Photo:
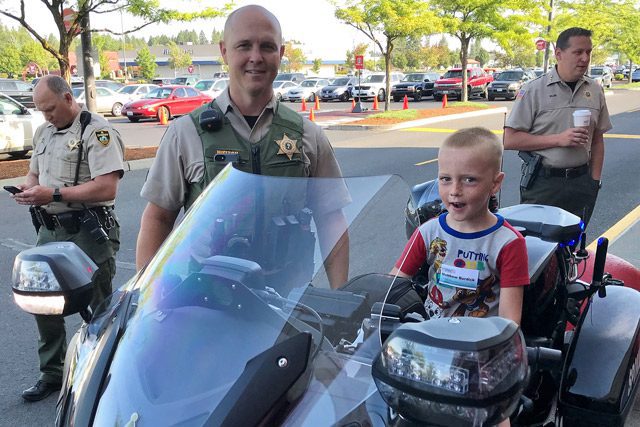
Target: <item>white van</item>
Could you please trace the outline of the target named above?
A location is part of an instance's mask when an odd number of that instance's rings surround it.
[[[379,102],[386,100],[386,77],[385,73],[372,73],[365,77],[363,77],[359,86],[357,85],[353,87],[352,94],[354,98],[367,99],[372,99],[377,96]],[[399,82],[403,79],[404,74],[400,72],[390,72],[390,87]]]

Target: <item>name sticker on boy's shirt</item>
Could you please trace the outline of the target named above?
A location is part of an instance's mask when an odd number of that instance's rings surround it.
[[[443,265],[440,268],[439,285],[468,289],[473,290],[477,289],[479,276],[479,270],[461,268],[449,265]]]

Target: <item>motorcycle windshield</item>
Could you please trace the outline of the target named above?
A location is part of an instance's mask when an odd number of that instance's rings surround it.
[[[179,425],[274,425],[329,425],[355,417],[368,417],[364,402],[378,393],[370,373],[370,363],[380,349],[379,325],[372,314],[373,302],[384,300],[395,278],[380,275],[367,293],[367,273],[388,273],[405,245],[403,209],[410,191],[398,176],[361,177],[338,179],[283,178],[249,174],[227,167],[214,179],[129,290],[132,297],[126,322],[114,353],[95,414],[94,425],[126,425],[133,420],[136,426]],[[347,269],[350,282],[343,288]]]

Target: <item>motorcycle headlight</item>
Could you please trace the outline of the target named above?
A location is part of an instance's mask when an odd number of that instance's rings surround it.
[[[393,333],[383,347],[372,368],[372,373],[379,391],[387,404],[404,417],[418,423],[428,422],[438,425],[494,425],[507,418],[515,408],[526,383],[528,366],[523,336],[515,322],[498,317],[484,318],[456,317],[444,319],[435,319],[416,324],[404,324]]]
[[[31,314],[50,315],[64,315],[73,314],[87,307],[92,295],[92,280],[97,268],[95,264],[75,243],[67,242],[52,242],[20,252],[15,258],[12,276],[12,288],[16,304],[23,310]]]

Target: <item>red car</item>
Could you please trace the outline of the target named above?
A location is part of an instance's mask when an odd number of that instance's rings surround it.
[[[160,110],[164,109],[165,116],[169,118],[190,113],[193,110],[211,101],[212,98],[200,92],[192,87],[180,85],[169,85],[160,87],[150,92],[143,98],[126,104],[122,109],[122,115],[127,117],[132,122],[137,122],[141,119],[148,118],[154,118],[158,119]]]

